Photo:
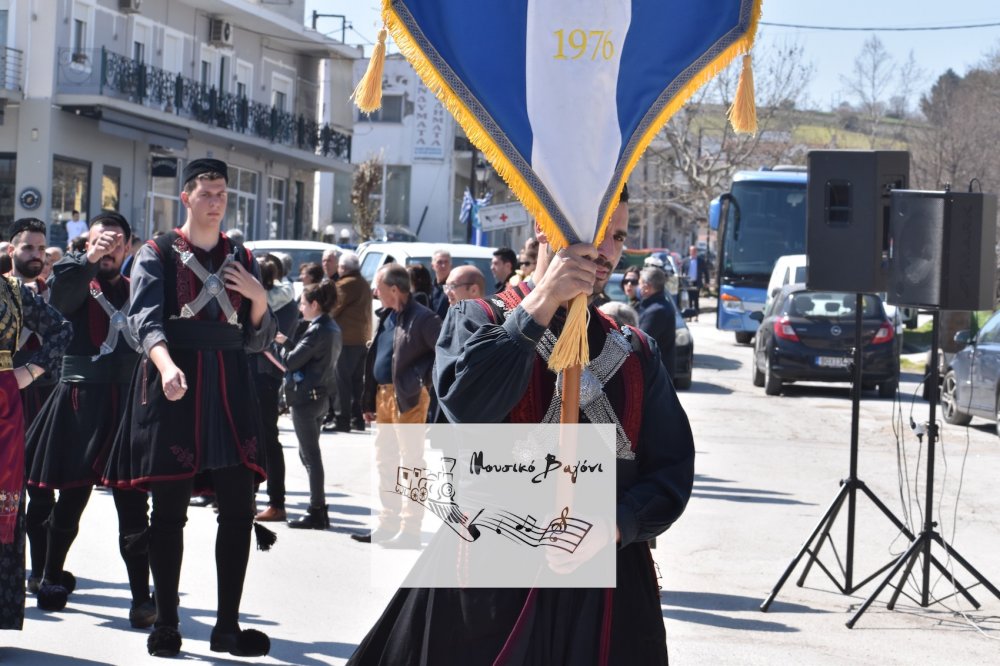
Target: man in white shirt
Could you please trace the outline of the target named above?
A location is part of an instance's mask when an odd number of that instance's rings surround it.
[[[87,222],[80,219],[80,212],[74,209],[71,214],[71,220],[67,221],[66,226],[67,238],[67,242],[71,241],[88,232],[89,228]]]

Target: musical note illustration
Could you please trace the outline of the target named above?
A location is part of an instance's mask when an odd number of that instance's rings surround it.
[[[592,523],[569,516],[569,508],[565,507],[559,516],[552,519],[544,530],[539,528],[534,517],[530,515],[522,518],[512,513],[504,511],[496,515],[487,516],[479,522],[491,528],[499,535],[531,547],[545,546],[558,548],[573,553],[592,528]]]

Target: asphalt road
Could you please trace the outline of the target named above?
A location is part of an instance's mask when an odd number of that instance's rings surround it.
[[[829,505],[849,470],[851,404],[846,385],[793,385],[781,397],[768,397],[750,382],[749,347],[735,345],[732,334],[715,331],[713,316],[704,315],[690,327],[695,340],[694,384],[680,395],[694,430],[698,452],[695,490],[685,516],[660,539],[654,554],[662,575],[662,604],[672,664],[1000,664],[1000,601],[981,585],[971,590],[983,607],[976,611],[934,570],[930,577],[931,607],[920,608],[921,576],[911,576],[894,612],[886,609],[889,592],[884,592],[851,630],[844,625],[882,577],[847,595],[815,566],[801,588],[795,584],[802,565],[781,589],[768,614],[758,608]],[[252,552],[241,625],[269,632],[274,646],[263,664],[343,664],[381,611],[392,591],[374,584],[367,546],[350,541],[348,533],[368,527],[370,434],[324,435],[322,443],[333,526],[328,532],[296,531],[278,526],[279,541],[271,553]],[[128,629],[125,572],[118,555],[114,511],[109,493],[95,492],[66,565],[81,581],[64,613],[41,614],[30,599],[24,631],[0,633],[0,661],[4,664],[125,664],[164,663],[145,654],[146,632]],[[944,426],[937,453],[934,518],[942,535],[991,582],[1000,586],[1000,521],[995,520],[999,502],[993,484],[1000,474],[1000,443],[991,424],[976,420],[970,429]],[[904,374],[899,403],[866,392],[860,408],[858,476],[893,513],[919,533],[923,520],[926,441],[918,442],[908,424],[927,420],[927,403],[912,400],[919,377]],[[220,657],[207,649],[215,607],[213,547],[215,516],[210,509],[190,509],[181,587],[181,614],[185,661],[246,664],[247,660]],[[852,565],[856,585],[906,550],[908,542],[865,496],[859,494]],[[306,477],[297,455],[289,421],[282,421],[291,511],[302,511],[308,499]],[[847,512],[844,508],[819,559],[843,583],[837,562],[845,560]],[[972,581],[952,557],[935,547],[935,555],[965,583]]]

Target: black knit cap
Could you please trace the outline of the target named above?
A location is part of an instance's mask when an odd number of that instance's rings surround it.
[[[97,224],[116,226],[122,230],[126,241],[131,240],[132,231],[130,226],[125,217],[119,213],[114,211],[103,211],[93,218],[89,223],[91,227]]]
[[[30,217],[25,218],[21,218],[13,222],[10,228],[9,235],[10,242],[13,242],[15,237],[26,231],[41,233],[46,235],[47,231],[46,225],[41,219]]]
[[[193,160],[187,164],[183,170],[183,181],[182,186],[187,184],[195,178],[203,174],[210,173],[218,173],[222,175],[228,183],[228,167],[226,163],[220,160],[208,158],[202,158]]]

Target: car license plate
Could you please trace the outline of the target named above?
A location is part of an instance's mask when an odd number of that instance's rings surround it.
[[[851,359],[847,357],[834,357],[820,356],[816,358],[816,364],[821,367],[841,368],[845,368],[849,366],[851,362]]]

